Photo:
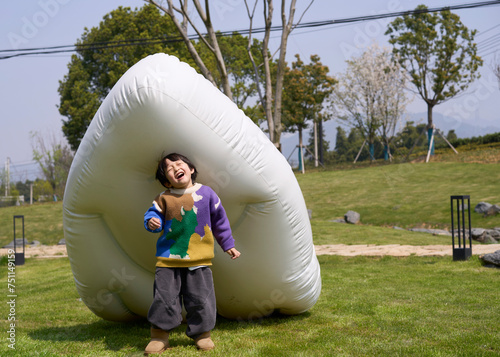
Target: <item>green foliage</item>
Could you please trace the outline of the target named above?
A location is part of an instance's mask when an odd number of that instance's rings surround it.
[[[407,121],[401,131],[394,136],[391,142],[391,150],[395,159],[399,162],[405,162],[419,153],[423,152],[427,153],[428,148],[426,140],[427,136],[427,124],[416,124],[412,121]],[[353,162],[363,143],[364,139],[356,128],[351,128],[348,138],[344,128],[339,126],[337,129],[336,142],[334,150],[332,154],[333,159],[333,163]],[[447,139],[455,148],[467,146],[472,149],[475,146],[500,143],[500,133],[494,133],[476,137],[468,138],[457,138],[454,130],[450,130],[446,136]],[[436,149],[446,149],[450,147],[441,136],[435,133],[434,140]],[[380,141],[375,142],[375,159],[383,159],[383,146],[380,139]],[[357,162],[365,161],[370,159],[367,148],[363,148]],[[408,157],[410,153],[414,156]]]
[[[45,140],[40,133],[32,133],[32,139],[34,140],[33,153],[33,159],[38,163],[46,182],[50,183],[51,189],[50,195],[54,194],[62,198],[64,194],[67,179],[73,158],[73,154],[66,144],[53,142],[50,147],[46,144]]]
[[[461,139],[456,138],[451,140],[451,142],[454,146],[459,147],[457,146],[474,145],[478,145],[495,143],[499,143],[500,141],[500,132],[496,132],[498,133],[487,134],[483,136],[474,137],[470,138],[459,138]]]
[[[81,38],[77,42],[77,54],[72,56],[71,61],[68,66],[69,71],[59,85],[60,103],[59,112],[68,119],[63,122],[63,132],[72,148],[75,152],[89,124],[101,103],[114,85],[127,69],[143,58],[154,53],[163,52],[176,56],[189,63],[193,62],[183,43],[177,41],[169,42],[169,38],[177,39],[177,31],[168,15],[161,15],[158,9],[151,5],[146,5],[140,9],[133,11],[129,8],[120,7],[105,15],[99,26],[91,29],[86,28]],[[140,39],[140,45],[124,45],[123,41]],[[148,39],[154,40],[165,39],[165,42],[147,43]],[[105,42],[115,42],[114,46],[99,46]]]
[[[301,60],[299,55],[296,55],[296,61],[292,63],[292,68],[287,70],[285,77],[285,85],[283,94],[282,121],[286,131],[291,132],[300,131],[306,128],[309,121],[329,120],[329,116],[323,110],[323,104],[325,100],[332,92],[336,80],[328,75],[329,69],[320,62],[320,58],[316,55],[312,55],[310,64],[306,64]]]
[[[479,75],[478,69],[484,61],[477,55],[477,46],[474,42],[475,30],[469,31],[465,25],[461,22],[459,16],[447,10],[436,13],[428,13],[426,5],[419,5],[413,13],[399,17],[389,24],[386,34],[390,36],[389,42],[394,46],[393,51],[401,64],[409,73],[411,82],[415,85],[419,94],[428,106],[428,126],[432,125],[432,108],[464,91]]]
[[[323,155],[321,154],[328,151],[328,144],[325,140],[321,140],[324,136],[322,129],[322,122],[326,120],[330,119],[330,115],[324,110],[324,102],[326,98],[330,96],[333,90],[336,80],[328,75],[329,69],[320,62],[319,56],[313,54],[310,58],[310,64],[306,64],[301,60],[299,55],[296,55],[296,61],[292,63],[292,68],[287,70],[285,74],[284,88],[282,100],[282,123],[286,132],[299,132],[299,145],[303,145],[302,138],[303,130],[307,128],[310,122],[317,122],[318,132],[318,140],[323,142],[323,146],[318,148],[320,159]],[[311,143],[309,151],[314,152],[314,142]],[[314,134],[310,137],[314,140]],[[307,152],[306,156],[311,155]]]

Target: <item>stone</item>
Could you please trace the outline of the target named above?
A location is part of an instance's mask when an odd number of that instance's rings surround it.
[[[486,213],[492,206],[490,203],[484,202],[479,202],[474,209],[474,212],[482,214]]]
[[[495,239],[496,240],[500,240],[500,230],[494,229],[488,229],[487,231],[488,235]]]
[[[447,235],[451,236],[451,233],[445,230],[439,229],[435,229],[417,228],[410,228],[409,231],[425,233],[436,235]]]
[[[62,239],[58,242],[58,245],[66,245],[65,239],[64,238]]]
[[[500,213],[500,206],[495,204],[496,205],[493,205],[484,212],[484,216],[492,216]]]
[[[16,246],[16,248],[22,248],[23,244],[23,238],[16,238],[15,242]],[[13,249],[14,247],[14,239],[13,241],[6,245],[1,248]],[[24,242],[25,246],[28,246],[30,244],[26,238],[24,238]]]
[[[345,222],[348,223],[352,224],[356,224],[360,222],[360,214],[354,211],[349,210],[344,216]]]
[[[486,240],[487,233],[486,235],[486,230],[483,228],[473,228],[471,229],[472,239],[473,239],[480,242],[484,242],[485,238]]]
[[[500,267],[500,250],[498,250],[493,253],[485,254],[486,255],[479,257],[487,264],[491,264],[495,266]]]
[[[485,244],[496,244],[498,243],[497,240],[490,236],[491,235],[486,234],[484,239],[483,242]]]
[[[346,223],[345,219],[332,219],[334,220],[330,220],[330,222],[341,223]]]

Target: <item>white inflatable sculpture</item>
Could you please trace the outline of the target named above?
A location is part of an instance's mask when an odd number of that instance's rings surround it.
[[[163,153],[178,152],[191,159],[199,171],[198,182],[211,186],[220,196],[232,226],[237,248],[243,255],[233,262],[217,245],[212,267],[219,315],[234,319],[258,319],[276,310],[286,314],[298,314],[311,308],[317,300],[321,289],[320,270],[313,246],[311,229],[303,197],[290,166],[265,135],[236,105],[193,69],[173,56],[157,54],[142,60],[125,73],[106,98],[93,119],[76,154],[68,180],[64,200],[64,229],[68,253],[77,289],[84,303],[97,315],[108,320],[123,321],[146,316],[152,299],[155,264],[155,246],[158,235],[147,232],[143,225],[143,215],[156,195],[164,189],[154,178],[157,162]]]

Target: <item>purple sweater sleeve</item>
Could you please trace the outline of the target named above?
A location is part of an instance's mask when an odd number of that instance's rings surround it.
[[[235,247],[235,244],[231,229],[230,224],[225,211],[222,205],[219,197],[211,189],[212,193],[210,201],[211,209],[211,221],[212,231],[214,236],[218,243],[224,251],[228,250]]]

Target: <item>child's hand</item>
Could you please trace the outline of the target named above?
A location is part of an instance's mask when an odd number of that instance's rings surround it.
[[[154,217],[150,219],[147,224],[149,229],[154,230],[160,228],[161,224],[161,223],[160,219]]]
[[[232,248],[226,251],[226,253],[227,253],[231,256],[231,260],[232,258],[233,260],[238,258],[241,254],[238,250],[235,249],[237,248]]]

